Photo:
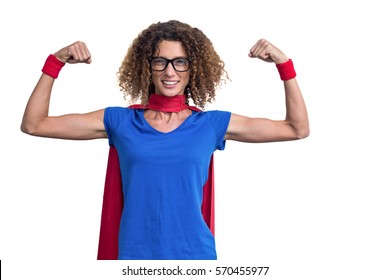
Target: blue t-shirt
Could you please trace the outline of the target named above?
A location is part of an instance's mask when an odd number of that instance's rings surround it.
[[[124,206],[119,233],[119,254],[118,259],[186,259],[199,260],[216,259],[216,254],[214,237],[203,218],[201,210],[203,187],[208,177],[208,170],[211,156],[216,149],[223,150],[225,146],[224,138],[230,119],[231,113],[223,111],[194,112],[176,129],[167,133],[161,132],[153,128],[144,118],[144,110],[118,107],[110,107],[105,109],[104,122],[110,145],[114,145],[118,152],[121,172],[124,198]]]

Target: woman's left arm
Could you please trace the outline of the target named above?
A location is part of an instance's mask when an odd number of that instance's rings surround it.
[[[295,140],[304,138],[309,135],[309,123],[308,116],[304,100],[295,77],[284,80],[284,86],[286,106],[286,116],[285,120],[272,120],[264,118],[253,118],[232,114],[225,138],[227,140],[231,140],[254,143]],[[260,39],[250,50],[249,56],[255,58],[259,58],[264,61],[282,65],[289,60],[287,56],[283,54],[280,50],[264,39]]]

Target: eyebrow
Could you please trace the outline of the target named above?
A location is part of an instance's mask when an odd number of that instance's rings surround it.
[[[162,56],[152,56],[152,58],[162,58],[170,60],[179,58],[183,58],[188,59],[188,57],[186,56],[179,56],[177,57],[169,58]]]

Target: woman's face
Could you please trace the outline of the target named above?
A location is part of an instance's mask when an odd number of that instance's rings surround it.
[[[152,70],[152,81],[154,85],[156,94],[160,94],[166,96],[170,96],[183,95],[186,87],[189,81],[190,74],[190,70],[182,72],[176,71],[173,66],[172,63],[175,63],[176,68],[179,70],[186,69],[186,67],[182,68],[183,63],[186,63],[186,60],[176,60],[176,61],[168,64],[164,71],[160,71]],[[158,46],[156,51],[153,55],[154,58],[162,58],[164,59],[157,59],[154,67],[152,64],[152,68],[158,68],[165,63],[164,58],[170,60],[177,58],[188,58],[183,46],[181,42],[177,41],[161,41]]]

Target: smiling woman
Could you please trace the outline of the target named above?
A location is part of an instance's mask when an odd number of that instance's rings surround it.
[[[229,79],[224,68],[224,63],[216,52],[211,41],[202,31],[187,24],[173,20],[168,22],[152,24],[135,38],[124,59],[118,73],[119,85],[126,98],[129,97],[133,103],[139,101],[144,105],[148,103],[149,97],[151,92],[155,92],[154,83],[150,80],[151,76],[157,75],[162,68],[151,70],[152,65],[149,63],[157,63],[168,67],[168,65],[180,67],[178,62],[185,63],[185,61],[180,60],[173,63],[165,63],[166,59],[182,58],[189,59],[190,69],[175,71],[180,75],[187,75],[189,80],[185,88],[186,101],[192,100],[195,105],[201,108],[205,107],[206,103],[214,101],[217,87],[223,84],[225,79]],[[161,58],[155,62],[154,58]]]
[[[206,104],[214,101],[217,87],[228,78],[223,62],[215,51],[211,42],[202,31],[182,22],[173,20],[153,24],[140,33],[130,46],[118,72],[119,85],[125,97],[130,97],[131,101],[141,103],[127,107],[111,107],[84,114],[69,114],[58,116],[49,116],[50,97],[55,79],[65,64],[91,63],[91,55],[85,42],[76,42],[49,56],[43,68],[43,72],[27,104],[21,126],[23,132],[38,136],[67,139],[88,139],[109,138],[110,152],[103,207],[98,259],[197,259],[212,260],[217,258],[214,235],[213,172],[213,153],[217,150],[225,150],[226,140],[256,143],[302,139],[310,134],[306,107],[295,77],[295,71],[291,60],[280,50],[263,38],[249,50],[249,57],[275,63],[284,85],[286,110],[286,118],[282,120],[272,120],[264,118],[251,118],[220,110],[202,111]],[[191,101],[196,107],[190,106]]]
[[[154,86],[154,92],[161,95],[168,96],[184,95],[186,89],[190,79],[189,66],[190,66],[189,61],[186,57],[187,55],[185,50],[181,42],[173,41],[164,41],[159,42],[159,48],[153,56],[155,57],[150,60],[152,72],[152,82]]]

